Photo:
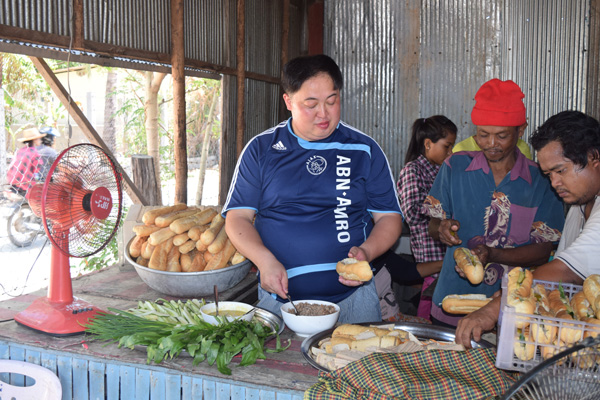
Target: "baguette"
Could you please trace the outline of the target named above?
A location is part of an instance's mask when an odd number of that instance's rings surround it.
[[[149,260],[140,256],[136,258],[136,263],[142,266],[147,267],[149,262]]]
[[[533,291],[533,295],[536,300],[536,305],[535,314],[546,316],[553,316],[550,306],[548,298],[546,289],[543,284],[536,284],[532,289]]]
[[[354,258],[347,258],[340,261],[336,264],[336,270],[339,275],[346,279],[350,280],[366,282],[372,279],[373,275],[370,264],[366,261],[359,261]]]
[[[169,225],[171,229],[178,234],[185,232],[197,225],[204,225],[210,222],[217,213],[214,209],[206,209],[186,217],[180,218],[175,220]]]
[[[190,268],[192,263],[193,257],[194,257],[196,253],[195,252],[192,252],[188,253],[182,253],[180,256],[180,264],[182,272],[190,272]]]
[[[173,237],[173,244],[176,246],[180,246],[187,242],[189,239],[188,233],[187,232],[183,232],[185,233],[177,234]]]
[[[167,262],[169,253],[173,245],[172,239],[169,239],[156,246],[149,261],[148,267],[152,269],[160,270],[165,271],[167,268]]]
[[[136,236],[132,241],[130,245],[129,252],[129,253],[133,260],[141,255],[142,244],[146,242],[147,237],[141,236]]]
[[[206,271],[221,269],[227,266],[227,263],[236,251],[236,249],[228,238],[225,245],[221,251],[213,255],[212,259],[208,262],[205,268]]]
[[[455,249],[455,250],[453,255],[457,266],[463,271],[469,281],[474,285],[478,285],[483,281],[484,273],[484,269],[482,264],[478,257],[472,253],[470,249],[463,247],[459,247]]]
[[[175,236],[175,232],[174,232],[167,227],[165,227],[155,232],[150,235],[148,240],[150,244],[156,246],[171,238]]]
[[[200,272],[205,270],[206,265],[207,265],[205,261],[202,253],[197,252],[194,257],[191,264],[190,268],[188,272]]]
[[[230,261],[232,265],[235,265],[240,263],[246,260],[246,257],[242,255],[239,251],[236,251],[234,255],[232,257]]]
[[[525,341],[529,340],[529,333],[528,329],[522,330],[518,328],[514,346],[514,352],[517,357],[521,360],[525,361],[530,360],[534,357],[535,351],[535,345]]]
[[[583,291],[586,298],[592,307],[595,313],[596,318],[600,318],[600,275],[596,274],[592,274],[585,279],[583,285]]]
[[[515,267],[508,272],[508,282],[507,287],[508,293],[516,296],[525,297],[529,297],[531,293],[531,289],[533,280],[532,272],[527,269],[523,269],[520,267]]]
[[[212,243],[216,236],[219,232],[224,224],[225,220],[221,214],[217,214],[212,220],[208,229],[202,233],[200,239],[202,243],[208,246]]]
[[[168,255],[166,271],[171,272],[180,272],[182,271],[180,263],[180,253],[178,247],[173,245]]]
[[[332,337],[347,336],[356,336],[362,334],[366,332],[371,332],[377,336],[384,336],[390,334],[393,330],[366,326],[350,324],[344,324],[337,327],[332,333]]]
[[[523,297],[510,293],[507,297],[507,304],[515,308],[515,312],[519,313],[528,314],[533,314],[535,310],[536,304],[535,297],[531,296],[527,297]],[[517,318],[515,325],[517,328],[522,329],[526,328],[530,322],[530,318],[522,319]]]
[[[199,241],[202,233],[208,229],[210,225],[199,225],[192,227],[188,232],[188,234],[189,238],[195,241]]]
[[[146,242],[144,242],[142,246],[141,255],[143,258],[150,259],[153,252],[155,248],[155,246],[150,244],[147,240]]]
[[[185,244],[180,245],[180,247],[179,249],[182,254],[184,254],[188,253],[196,248],[196,242],[192,240],[189,240],[184,243]]]
[[[153,209],[145,212],[141,220],[147,225],[153,225],[155,222],[155,220],[158,216],[176,211],[182,210],[187,208],[187,205],[183,204],[178,204],[171,206],[167,206]]]
[[[491,298],[487,298],[485,294],[471,294],[457,295],[449,295],[444,298],[442,302],[442,309],[448,313],[455,314],[468,314],[484,306],[492,300]]]
[[[224,224],[221,228],[221,229],[213,241],[210,245],[208,245],[207,249],[210,253],[215,254],[222,250],[228,238],[226,232]]]
[[[132,228],[133,231],[136,235],[141,236],[147,236],[162,228],[155,226],[157,225],[137,225]]]
[[[198,209],[194,207],[190,207],[192,208],[188,208],[176,211],[156,217],[155,222],[156,225],[162,228],[169,227],[172,222],[178,219],[186,217],[197,213]]]

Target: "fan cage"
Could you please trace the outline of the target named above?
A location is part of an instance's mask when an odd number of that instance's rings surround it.
[[[504,400],[583,400],[600,398],[600,336],[594,337],[590,336],[571,347],[564,350],[543,362],[522,376],[500,399]]]
[[[121,174],[117,171],[116,162],[103,150],[94,144],[81,144],[72,146],[61,152],[50,168],[42,193],[42,215],[46,231],[53,244],[64,253],[73,257],[88,257],[102,250],[112,239],[118,229],[122,214],[122,191]],[[97,219],[89,208],[89,196],[99,187],[105,187],[110,193],[112,204],[107,219]]]

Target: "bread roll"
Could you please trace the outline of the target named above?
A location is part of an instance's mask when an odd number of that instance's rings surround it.
[[[130,245],[129,252],[129,253],[133,260],[141,255],[141,249],[144,242],[146,242],[147,237],[143,236],[136,236],[132,241]]]
[[[208,246],[212,243],[216,236],[219,232],[224,224],[225,220],[221,214],[217,214],[212,220],[209,228],[201,234],[201,238],[200,239],[202,243]]]
[[[232,265],[235,265],[240,263],[246,260],[246,257],[242,255],[239,251],[236,251],[232,257],[230,261]]]
[[[535,352],[535,345],[527,342],[529,337],[528,329],[523,330],[518,329],[514,344],[514,352],[517,357],[521,360],[525,361],[533,359]]]
[[[467,278],[472,284],[476,285],[480,284],[483,280],[484,274],[484,269],[482,264],[478,257],[472,253],[470,249],[463,247],[457,247],[454,252],[454,257],[456,264],[464,273]]]
[[[464,295],[449,295],[444,298],[442,302],[442,309],[448,313],[455,314],[468,314],[484,306],[492,300],[491,298],[487,298],[485,294],[466,294]]]
[[[149,260],[144,258],[140,256],[138,258],[137,256],[136,263],[139,265],[146,267],[148,266]]]
[[[530,323],[529,328],[530,340],[537,343],[542,344],[548,344],[553,343],[557,336],[558,327],[552,321],[546,320],[542,320]]]
[[[141,220],[147,225],[153,225],[155,222],[155,220],[158,216],[170,213],[176,211],[187,209],[187,205],[183,204],[177,204],[172,206],[167,206],[153,209],[145,212]]]
[[[172,238],[163,242],[156,246],[153,252],[148,265],[149,268],[159,270],[165,271],[167,268],[167,262],[169,253],[173,247]]]
[[[192,227],[188,232],[188,234],[189,238],[195,241],[199,241],[202,233],[208,229],[210,225],[199,225]]]
[[[173,221],[170,225],[171,230],[172,230],[178,234],[180,234],[187,231],[193,227],[199,225],[203,225],[209,223],[213,218],[217,214],[215,210],[211,209],[207,209],[196,213],[189,216],[177,219]]]
[[[177,234],[173,237],[173,244],[176,246],[180,246],[187,242],[189,239],[188,233],[187,232],[183,232],[185,233]],[[195,248],[195,244],[194,242],[194,246]]]
[[[343,324],[334,329],[332,333],[332,337],[347,336],[356,336],[362,334],[366,332],[371,332],[378,336],[384,336],[390,334],[391,330],[374,327],[365,326],[352,324]]]
[[[188,272],[200,272],[204,270],[206,266],[206,261],[205,261],[202,253],[197,252],[194,257]]]
[[[534,296],[524,297],[519,296],[511,293],[507,295],[507,304],[515,308],[515,312],[519,313],[528,314],[534,314],[536,304]],[[529,318],[527,319],[517,318],[515,325],[517,328],[522,329],[526,328],[529,324],[531,320]]]
[[[178,247],[173,245],[168,255],[167,262],[167,266],[166,271],[171,272],[182,272],[181,266],[180,263],[180,253]]]
[[[169,227],[172,222],[178,219],[190,216],[191,215],[195,214],[199,211],[196,207],[192,207],[176,211],[156,217],[155,221],[155,225],[162,227]]]
[[[210,253],[215,254],[222,250],[228,238],[226,232],[224,224],[221,228],[221,229],[213,241],[210,245],[208,245],[207,249]]]
[[[196,242],[192,240],[188,240],[188,241],[181,245],[179,249],[182,254],[184,254],[188,253],[196,248]]]
[[[507,288],[509,295],[512,294],[516,296],[525,297],[530,297],[533,279],[532,272],[527,269],[523,269],[520,267],[515,267],[508,272],[508,279]]]
[[[584,320],[595,317],[595,313],[585,295],[583,291],[581,291],[574,294],[570,300],[570,304],[572,308],[576,318],[580,320]]]
[[[148,236],[156,231],[161,229],[162,228],[155,226],[157,225],[137,225],[132,228],[133,232],[137,234],[135,235],[142,236]]]
[[[141,256],[149,260],[151,257],[155,248],[155,246],[151,245],[147,240],[142,246],[141,252]]]
[[[192,264],[193,257],[194,257],[196,253],[194,252],[189,252],[191,253],[181,254],[180,257],[180,264],[182,272],[190,272],[190,268]]]
[[[346,279],[350,280],[366,282],[372,279],[373,275],[370,264],[366,261],[359,261],[354,258],[347,258],[338,262],[336,266],[336,270],[339,275]]]
[[[225,245],[221,251],[215,254],[211,260],[207,264],[205,268],[206,271],[213,270],[221,269],[227,266],[227,263],[236,251],[236,249],[228,238]]]
[[[535,314],[546,316],[553,316],[549,303],[546,289],[543,284],[536,284],[532,289],[534,298],[536,299],[536,303]]]
[[[596,274],[592,274],[585,279],[583,285],[583,291],[586,298],[594,310],[596,318],[600,319],[600,275]]]
[[[155,232],[150,235],[148,240],[150,244],[156,246],[171,238],[175,236],[175,232],[174,232],[168,228],[170,227],[165,227]]]

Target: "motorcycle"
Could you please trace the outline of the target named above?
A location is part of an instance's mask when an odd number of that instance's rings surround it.
[[[25,197],[20,194],[10,185],[6,185],[2,191],[2,195],[1,206],[7,218],[7,229],[8,237],[12,244],[18,247],[28,247],[35,241],[37,237],[44,234],[44,227],[41,218],[34,214]]]

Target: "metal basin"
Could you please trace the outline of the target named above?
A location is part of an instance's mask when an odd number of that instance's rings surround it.
[[[198,297],[212,295],[214,285],[217,285],[219,292],[229,289],[242,281],[249,271],[251,267],[251,263],[248,259],[241,263],[218,270],[197,272],[171,272],[155,270],[137,264],[130,256],[128,250],[133,239],[128,244],[125,251],[125,258],[135,269],[142,280],[151,288],[161,293],[178,297]]]

